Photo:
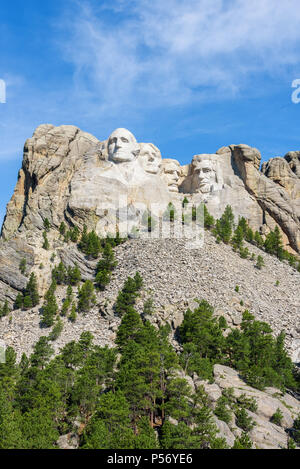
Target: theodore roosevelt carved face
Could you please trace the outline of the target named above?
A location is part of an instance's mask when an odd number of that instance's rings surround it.
[[[108,157],[109,161],[113,161],[115,163],[129,162],[135,160],[139,153],[139,149],[138,144],[134,136],[131,132],[126,129],[121,128],[115,130],[110,136],[108,140]]]
[[[169,191],[172,192],[178,192],[178,185],[181,174],[181,168],[179,163],[177,160],[169,159],[164,159],[162,165],[162,177],[168,186]]]

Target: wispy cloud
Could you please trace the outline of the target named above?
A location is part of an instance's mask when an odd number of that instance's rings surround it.
[[[75,15],[73,10],[62,19],[64,31],[61,47],[65,58],[74,65],[74,81],[77,94],[92,101],[106,111],[179,105],[198,100],[212,100],[236,95],[249,86],[250,80],[263,73],[272,75],[284,73],[287,66],[299,65],[300,27],[300,10],[298,0],[214,0],[130,0],[116,0],[111,3],[102,3],[102,14],[99,14],[99,2],[86,1]],[[106,15],[110,9],[112,15],[109,22]]]

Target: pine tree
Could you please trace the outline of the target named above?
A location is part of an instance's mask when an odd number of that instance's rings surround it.
[[[9,304],[8,306],[8,302],[6,299],[5,302],[2,308],[0,308],[0,318],[3,317],[5,317],[9,315],[10,311]]]
[[[95,282],[97,286],[100,290],[104,290],[107,285],[109,284],[112,273],[115,268],[117,264],[112,247],[111,247],[110,243],[106,243],[103,252],[102,259],[98,263],[96,270],[96,277]]]
[[[176,218],[176,211],[175,207],[172,202],[170,202],[166,210],[163,215],[163,219],[166,221],[170,222],[174,222]]]
[[[49,340],[54,341],[58,339],[58,338],[61,334],[63,330],[63,322],[59,318],[55,323],[53,328],[50,334],[49,335]]]
[[[26,307],[25,304],[25,299],[26,297],[30,297],[32,305],[32,307],[34,307],[38,305],[40,301],[40,296],[39,298],[37,279],[36,275],[33,272],[30,276],[29,282],[28,282],[24,292],[24,307]],[[27,303],[29,303],[28,300]]]
[[[227,205],[223,214],[221,218],[217,221],[216,228],[216,234],[221,238],[223,242],[227,244],[230,242],[232,234],[234,223],[234,217],[231,206]]]
[[[256,231],[254,235],[254,241],[257,246],[257,247],[262,248],[264,244],[263,238],[262,237],[258,231]]]
[[[24,258],[20,261],[19,268],[20,271],[24,276],[26,273],[27,262],[25,258]]]
[[[49,242],[47,237],[47,233],[45,230],[43,233],[43,237],[44,241],[42,247],[43,249],[48,250],[49,250],[50,247]]]
[[[21,309],[23,306],[23,301],[24,299],[22,294],[20,293],[19,292],[15,300],[14,307],[16,309]]]
[[[280,259],[283,259],[284,254],[283,249],[283,245],[281,235],[278,226],[276,225],[275,229],[268,234],[264,243],[264,245],[266,252],[272,254],[276,256]]]
[[[12,400],[7,397],[4,387],[0,386],[0,450],[17,449],[22,449],[24,445],[23,435],[21,429],[21,416],[19,412],[15,409],[14,409]]]
[[[46,296],[46,300],[42,308],[42,322],[44,326],[49,327],[53,326],[55,318],[58,312],[58,306],[56,300],[56,298],[54,293],[51,288],[47,293]]]
[[[71,312],[69,316],[69,320],[73,323],[75,323],[77,318],[77,313],[76,304],[74,303],[73,302]]]
[[[260,270],[262,269],[263,266],[264,268],[265,263],[264,265],[264,260],[262,256],[259,255],[257,258],[257,262],[255,267]]]
[[[93,283],[89,280],[87,280],[78,291],[78,311],[81,312],[86,312],[88,311],[95,305],[96,301],[96,296],[95,296]]]
[[[51,226],[48,218],[46,218],[43,223],[45,231],[48,232],[50,231],[50,228]]]
[[[32,300],[30,296],[29,295],[25,295],[27,296],[24,296],[23,302],[23,306],[25,310],[31,309],[33,306]]]
[[[30,357],[30,362],[32,366],[40,369],[43,370],[49,362],[54,352],[52,348],[49,343],[49,339],[47,337],[43,336],[42,336],[34,346],[33,352],[31,356]]]
[[[121,317],[129,311],[134,305],[139,291],[143,284],[143,281],[139,273],[137,273],[134,278],[128,277],[125,283],[123,289],[119,293],[116,301],[115,308],[116,313]]]
[[[54,279],[58,285],[62,285],[66,284],[67,280],[67,270],[62,261],[60,264],[53,269],[52,274],[52,279]]]
[[[113,448],[124,449],[134,449],[134,434],[131,425],[129,406],[124,394],[120,390],[114,393],[110,392],[101,396],[99,402],[98,409],[95,416],[91,420],[84,433],[83,438],[83,448],[88,449],[109,449]]]
[[[59,230],[61,236],[64,236],[66,232],[66,226],[64,222],[63,221],[60,225]]]
[[[247,242],[252,243],[254,242],[254,233],[253,231],[249,226],[248,229],[247,229],[245,238]]]
[[[148,210],[144,212],[142,218],[142,224],[147,228],[148,232],[152,232],[155,228],[157,224],[157,222],[155,218],[151,215],[151,211],[150,213]]]
[[[139,314],[132,308],[130,308],[127,313],[123,316],[122,320],[117,332],[116,343],[121,349],[125,346],[132,340],[136,340],[138,335],[141,331],[143,324]]]
[[[78,241],[80,234],[79,228],[76,225],[74,228],[69,231],[70,236],[70,240],[74,243],[76,243]]]
[[[240,249],[243,247],[244,233],[243,229],[241,225],[238,225],[234,233],[234,235],[232,239],[232,244],[235,249]]]
[[[233,446],[232,449],[239,449],[237,450],[246,449],[252,449],[252,442],[247,432],[243,432],[241,436],[236,438]]]
[[[209,212],[206,205],[204,203],[203,211],[204,209],[204,228],[210,230],[215,224],[215,220],[214,218]]]
[[[72,286],[76,286],[80,283],[81,279],[81,273],[77,263],[76,263],[74,267],[72,269],[69,265],[67,272],[67,283]]]

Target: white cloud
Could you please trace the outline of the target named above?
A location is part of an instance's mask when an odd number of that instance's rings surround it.
[[[285,72],[285,67],[299,65],[300,27],[300,10],[298,0],[185,0],[116,0],[111,7],[112,14],[106,23],[105,9],[109,9],[108,3],[102,4],[103,15],[96,11],[93,3],[85,3],[80,13],[64,19],[65,36],[61,44],[65,59],[74,64],[76,92],[86,99],[90,97],[94,103],[114,112],[129,107],[134,108],[178,105],[200,99],[217,99],[222,95],[234,95],[247,87],[248,80],[263,72],[274,74]]]

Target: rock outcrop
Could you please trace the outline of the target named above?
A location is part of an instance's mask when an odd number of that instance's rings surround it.
[[[174,159],[162,159],[159,149],[152,144],[146,143],[139,144],[131,133],[125,129],[117,129],[103,142],[73,126],[63,126],[41,125],[25,143],[23,162],[14,194],[7,207],[7,211],[2,230],[2,238],[8,240],[17,234],[30,230],[42,230],[45,218],[49,219],[51,226],[57,228],[62,221],[82,228],[84,224],[100,232],[114,231],[117,210],[126,211],[130,206],[131,228],[145,209],[150,207],[154,214],[161,215],[169,202],[180,205],[185,195],[193,205],[204,201],[214,216],[219,217],[228,203],[232,206],[236,217],[245,216],[253,228],[265,234],[277,224],[284,235],[285,246],[298,253],[300,249],[299,221],[300,217],[300,152],[290,152],[283,158],[274,158],[264,164],[260,172],[261,155],[259,151],[246,145],[233,145],[221,148],[214,154],[200,154],[195,156],[190,164],[183,167]]]
[[[255,412],[247,410],[248,415],[256,423],[249,435],[253,443],[254,448],[259,449],[286,449],[288,442],[288,431],[293,427],[293,423],[300,411],[300,402],[290,395],[282,392],[274,388],[267,388],[262,392],[246,384],[235,370],[223,365],[215,365],[214,370],[214,384],[195,379],[195,383],[196,387],[203,386],[209,397],[212,408],[216,408],[217,400],[222,396],[222,392],[227,389],[232,388],[234,397],[238,399],[239,397],[244,396],[248,399],[254,399],[257,406]],[[232,423],[228,424],[217,419],[215,421],[219,429],[220,433],[226,440],[227,444],[231,447],[236,437],[241,435],[241,430],[236,424],[236,420],[233,413]],[[272,418],[278,409],[282,412],[282,417],[280,425],[272,423]]]
[[[80,253],[65,245],[59,239],[58,229],[62,221],[69,227],[77,226],[81,230],[86,226],[102,235],[120,231],[126,234],[134,232],[137,227],[148,236],[147,230],[141,228],[141,217],[148,209],[159,221],[170,202],[175,206],[181,221],[180,211],[185,197],[192,206],[205,202],[209,210],[215,217],[220,217],[229,203],[237,217],[244,216],[252,227],[263,235],[277,225],[281,230],[286,248],[296,253],[300,252],[300,165],[300,152],[290,152],[283,158],[275,158],[264,164],[260,172],[261,156],[259,151],[246,145],[233,145],[219,149],[215,154],[201,154],[194,156],[190,165],[181,166],[177,160],[162,157],[158,148],[149,143],[138,143],[132,133],[125,129],[117,129],[103,142],[73,126],[63,126],[41,125],[25,143],[23,162],[14,194],[8,205],[0,242],[0,303],[7,299],[11,305],[19,292],[23,290],[28,278],[19,271],[20,260],[26,259],[28,273],[34,271],[38,276],[42,295],[48,287],[51,275],[51,255],[56,254],[56,261],[61,260],[67,265],[78,263],[84,279],[92,278],[95,268]],[[299,305],[292,303],[289,313],[293,319],[287,321],[295,340],[299,340],[294,315],[299,314]],[[50,223],[49,241],[51,246],[50,253],[42,249],[44,224],[47,218]],[[273,309],[275,320],[281,325],[284,306],[279,302]],[[194,272],[192,282],[197,282],[205,273],[197,263],[198,272]],[[179,283],[184,275],[184,264],[174,271]],[[264,303],[254,308],[256,315],[263,311]],[[174,293],[170,292],[170,298],[164,305],[172,304]],[[297,285],[292,285],[296,277],[291,277],[291,286],[297,293]],[[205,244],[201,256],[211,248]],[[297,346],[293,345],[291,349],[296,358]],[[157,233],[161,236],[161,227],[158,222]],[[180,238],[185,235],[182,231],[174,237]],[[232,312],[235,323],[240,320]],[[225,251],[222,246],[219,262]],[[212,290],[208,288],[207,293],[212,297]],[[272,309],[268,304],[268,316]]]

